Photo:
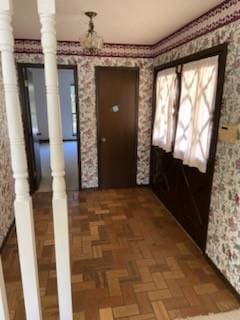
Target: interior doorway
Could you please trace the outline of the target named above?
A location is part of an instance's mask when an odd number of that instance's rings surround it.
[[[46,91],[45,87],[44,70],[43,65],[35,64],[19,64],[18,66],[22,112],[29,173],[29,180],[31,192],[39,191],[42,192],[48,192],[52,190],[52,181],[50,165],[50,152],[47,113]],[[62,122],[63,142],[63,148],[65,164],[65,169],[66,185],[67,191],[79,190],[81,185],[80,154],[79,114],[78,100],[77,79],[77,70],[76,66],[65,66],[59,65],[58,70],[59,90]]]
[[[136,185],[137,159],[137,130],[138,108],[138,84],[139,72],[138,68],[118,67],[96,67],[97,124],[98,136],[99,184],[100,188],[117,188],[132,187]]]

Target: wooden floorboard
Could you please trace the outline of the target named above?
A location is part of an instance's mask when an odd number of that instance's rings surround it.
[[[73,192],[68,195],[69,207],[71,243],[73,305],[75,314],[74,319],[83,320],[111,320],[115,319],[126,320],[166,320],[234,309],[239,307],[239,302],[188,238],[166,211],[148,188],[135,188],[118,190]],[[34,215],[37,239],[37,248],[41,297],[44,315],[44,320],[53,320],[58,319],[58,312],[53,229],[51,206],[51,195],[47,193],[36,193],[33,198],[34,206]],[[25,319],[16,237],[14,228],[8,238],[2,253],[3,265],[7,288],[7,292],[11,316],[11,320],[21,320]]]

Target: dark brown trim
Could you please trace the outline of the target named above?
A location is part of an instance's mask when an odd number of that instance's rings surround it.
[[[135,148],[136,152],[136,158],[135,175],[135,182],[137,187],[137,175],[138,157],[138,128],[139,110],[139,90],[140,80],[139,72],[140,74],[139,67],[134,67],[136,68],[132,68],[132,70],[136,70],[137,74],[137,78],[135,87],[136,93],[136,99],[135,108],[136,112],[135,119],[135,132],[136,136],[135,138],[136,144]]]
[[[177,94],[177,98],[175,107],[175,111],[174,112],[176,116],[175,119],[174,125],[173,142],[171,148],[171,152],[174,152],[174,142],[176,139],[177,129],[177,125],[179,117],[179,113],[180,103],[182,87],[182,69],[183,65],[181,65],[180,70],[179,72],[178,67],[176,67],[177,79],[177,85],[178,89]]]
[[[99,144],[100,138],[99,140],[100,130],[100,123],[98,119],[99,112],[98,103],[98,81],[99,71],[104,69],[109,70],[132,70],[137,71],[137,80],[135,88],[136,88],[136,102],[135,109],[136,107],[135,126],[135,131],[136,135],[135,139],[136,143],[135,147],[136,153],[136,159],[135,164],[136,162],[135,171],[135,182],[137,186],[137,161],[138,157],[137,153],[138,143],[138,131],[139,103],[139,67],[132,67],[118,66],[114,67],[110,66],[111,67],[101,66],[95,66],[95,85],[96,105],[96,117],[97,137],[97,147],[98,167],[98,188],[101,189],[100,174],[100,170],[99,170],[101,162],[99,154]]]
[[[166,69],[175,67],[182,66],[187,63],[199,60],[213,56],[218,56],[219,60],[218,75],[216,92],[217,92],[215,104],[215,110],[212,134],[212,138],[210,148],[210,152],[208,160],[207,168],[207,172],[209,176],[210,186],[210,190],[212,190],[212,186],[214,170],[216,149],[217,145],[218,137],[219,122],[221,113],[221,107],[223,92],[225,72],[226,62],[228,50],[228,42],[220,45],[207,49],[185,57],[161,65],[154,68],[154,89],[153,114],[152,127],[153,129],[153,124],[156,105],[156,80],[158,72]],[[207,237],[207,233],[209,220],[205,225],[204,223],[203,229]],[[150,165],[152,168],[152,153],[154,148],[159,148],[151,146],[150,161]],[[211,192],[209,192],[209,197],[208,201],[209,205],[208,211],[210,208],[210,204]],[[180,96],[179,94],[177,108],[179,111]],[[179,75],[180,87],[180,93],[181,91],[181,75]],[[207,238],[203,249],[201,250],[206,251],[206,246]],[[150,185],[152,185],[151,176],[151,170],[150,173]]]
[[[239,302],[240,302],[240,295],[233,286],[230,282],[226,277],[219,269],[214,263],[209,256],[205,253],[203,253],[203,256],[205,260],[209,263],[214,270],[224,283],[229,289]]]
[[[162,70],[174,67],[185,64],[191,62],[210,57],[212,56],[221,55],[227,54],[227,51],[228,43],[224,43],[198,52],[181,58],[164,64],[159,66],[154,67],[154,81],[156,81],[156,77],[158,72]]]
[[[61,141],[66,142],[77,142],[77,138],[73,139],[75,138],[71,139],[64,139]],[[49,143],[49,139],[40,139],[39,142],[41,144],[45,143]]]
[[[21,112],[23,124],[24,132],[25,145],[27,158],[28,172],[29,179],[30,193],[32,194],[37,188],[36,183],[33,177],[34,168],[33,167],[32,162],[30,158],[31,158],[32,155],[33,160],[36,164],[36,161],[34,151],[33,141],[32,136],[31,138],[29,134],[30,130],[32,133],[32,121],[30,111],[30,105],[28,93],[26,93],[25,78],[26,80],[26,70],[19,65],[18,66],[17,64],[19,89],[20,89],[19,93],[19,97],[21,106]]]
[[[3,251],[9,237],[12,231],[15,227],[15,218],[14,218],[10,226],[6,235],[3,240],[2,244],[0,248],[0,253],[1,255]]]
[[[77,65],[75,65],[73,66],[74,78],[75,88],[76,100],[76,104],[77,122],[77,132],[76,136],[77,140],[78,158],[78,172],[79,180],[78,178],[79,184],[79,190],[81,190],[81,146],[80,127],[80,111],[79,104],[78,79],[78,70]]]
[[[42,63],[27,63],[17,62],[17,65],[20,67],[30,68],[35,69],[33,68],[38,69],[44,69],[44,64]],[[77,65],[69,64],[58,64],[57,67],[57,69],[61,69],[62,70],[67,69],[71,70],[72,68],[72,70],[76,69],[77,71]]]
[[[76,139],[73,140],[77,142],[78,148],[78,156],[77,154],[78,160],[78,172],[79,180],[78,178],[79,184],[79,190],[81,190],[81,150],[80,129],[80,121],[79,116],[80,118],[79,112],[80,112],[79,107],[79,103],[78,82],[78,74],[77,65],[71,65],[59,64],[58,63],[57,68],[63,70],[73,70],[74,75],[74,79],[76,96],[76,101],[77,121],[77,132]],[[20,88],[21,92],[24,88],[24,81],[21,75],[24,69],[29,68],[44,69],[44,64],[38,63],[17,63],[19,73],[20,77],[19,78]],[[22,102],[20,103],[23,103],[23,99]]]

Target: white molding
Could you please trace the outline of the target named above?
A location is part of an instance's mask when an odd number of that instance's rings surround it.
[[[66,189],[65,182],[64,159],[62,141],[61,115],[58,82],[58,77],[56,57],[56,49],[55,12],[55,0],[38,0],[38,8],[41,25],[41,40],[44,57],[44,62],[45,78],[47,97],[48,120],[50,147],[50,158],[53,181],[53,197],[52,201],[53,209],[54,231],[56,261],[59,310],[61,320],[69,320],[73,319],[72,304],[71,281],[70,255],[69,240],[69,232],[68,213]]]
[[[16,224],[21,273],[24,297],[26,316],[27,320],[42,320],[39,289],[38,273],[35,240],[35,234],[33,221],[32,200],[29,194],[28,173],[22,122],[17,82],[16,68],[13,51],[13,35],[11,23],[12,17],[12,9],[10,0],[1,0],[0,9],[0,44],[2,68],[3,82],[8,128],[10,143],[12,169],[15,182],[15,200],[14,204]]]

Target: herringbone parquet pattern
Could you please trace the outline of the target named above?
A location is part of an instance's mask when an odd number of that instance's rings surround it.
[[[150,191],[144,188],[73,193],[69,194],[72,271],[73,306],[76,320],[166,320],[233,309],[239,307],[239,303],[226,287],[206,261]],[[44,319],[51,320],[58,319],[56,288],[56,280],[51,207],[51,194],[39,193],[34,196],[34,207],[41,296],[44,313]],[[9,303],[11,312],[11,319],[18,320],[25,319],[20,278],[15,231],[13,230],[7,242],[3,252],[3,259]]]

